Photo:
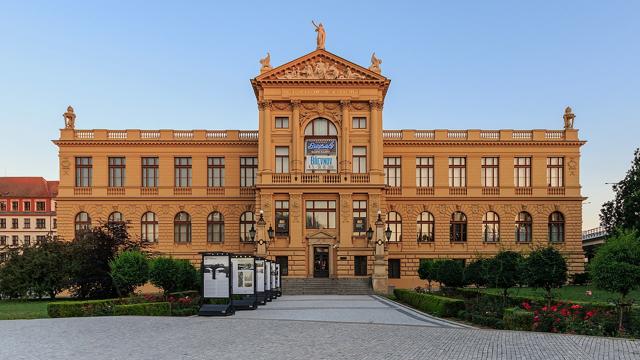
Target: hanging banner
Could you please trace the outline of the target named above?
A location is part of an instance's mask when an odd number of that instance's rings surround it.
[[[232,257],[231,260],[234,275],[232,283],[232,290],[233,294],[246,295],[251,295],[255,293],[254,288],[254,257]]]
[[[203,257],[203,263],[202,267],[203,275],[203,298],[228,298],[230,295],[230,256],[227,254],[205,254]]]
[[[256,259],[255,263],[256,269],[256,291],[259,292],[264,292],[265,290],[265,260],[263,259]]]
[[[266,291],[270,291],[271,289],[271,265],[270,261],[266,260],[264,261],[265,265],[265,289]]]
[[[305,170],[308,171],[314,170],[337,171],[338,166],[337,161],[337,139],[307,139],[305,142]]]

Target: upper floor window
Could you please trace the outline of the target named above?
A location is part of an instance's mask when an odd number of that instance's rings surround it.
[[[91,219],[88,213],[84,212],[81,212],[76,215],[75,220],[75,233],[77,237],[81,232],[90,230],[91,224]]]
[[[30,229],[31,221],[30,223],[30,218],[25,218],[23,221],[23,228],[26,229]]]
[[[367,173],[367,148],[363,146],[354,146],[352,149],[352,173]]]
[[[452,214],[450,222],[450,242],[467,242],[467,218],[465,214],[461,212],[457,211]]]
[[[289,148],[281,146],[276,146],[275,151],[275,173],[289,173]]]
[[[208,157],[208,187],[223,187],[224,185],[225,161],[224,157]]]
[[[289,200],[275,200],[275,222],[276,226],[275,231],[276,235],[285,236],[289,235]]]
[[[563,214],[557,211],[550,214],[548,228],[549,226],[549,242],[564,242],[565,226],[565,222]]]
[[[352,128],[355,129],[366,129],[366,117],[353,117],[352,120]]]
[[[151,188],[158,187],[159,183],[158,181],[159,175],[159,157],[142,157],[142,187]]]
[[[419,214],[417,220],[417,242],[434,242],[435,224],[433,215],[429,212],[424,211]]]
[[[499,187],[499,157],[483,157],[481,160],[481,187]]]
[[[547,157],[547,183],[549,187],[564,187],[564,157]]]
[[[36,211],[41,212],[46,211],[46,203],[43,201],[37,201],[36,204]]]
[[[434,187],[434,157],[416,157],[416,187]]]
[[[7,211],[7,205],[6,201],[0,201],[0,212],[4,212]]]
[[[466,157],[449,157],[449,187],[466,187]]]
[[[514,157],[514,187],[531,187],[531,157]]]
[[[189,214],[185,212],[179,212],[174,219],[174,241],[177,243],[191,243],[191,218]]]
[[[141,240],[149,242],[158,242],[159,225],[156,214],[152,212],[147,212],[142,215],[141,222]]]
[[[492,211],[488,211],[490,212],[485,213],[483,217],[483,242],[499,242],[499,227],[500,223],[498,214]]]
[[[253,212],[248,211],[241,214],[240,219],[240,242],[251,242],[252,240],[250,234],[252,227],[255,231],[255,217]]]
[[[0,229],[5,229],[6,227],[6,219],[4,218],[0,218]]]
[[[367,230],[367,200],[355,200],[352,202],[353,210],[353,234],[360,236],[364,235]]]
[[[289,118],[287,117],[275,117],[275,128],[279,128],[281,129],[288,128],[289,126]]]
[[[75,186],[78,187],[88,187],[92,186],[92,157],[75,157],[75,173],[76,177]]]
[[[28,212],[32,211],[31,210],[31,202],[23,202],[23,211]]]
[[[219,243],[224,241],[224,217],[221,212],[214,211],[208,215],[207,222],[207,241],[214,243]]]
[[[12,218],[12,229],[18,229],[19,227],[19,219],[16,218]]]
[[[401,216],[398,212],[392,211],[387,214],[387,225],[391,232],[391,236],[389,240],[391,242],[398,242],[402,240],[402,220]]]
[[[516,242],[528,243],[532,241],[532,219],[531,215],[527,212],[522,211],[518,214],[516,219],[515,228],[515,236]]]
[[[19,202],[17,201],[12,201],[11,204],[11,210],[14,212],[18,212],[19,210]]]
[[[192,173],[192,157],[174,157],[175,181],[175,187],[191,187]]]
[[[322,228],[332,229],[336,229],[336,201],[332,200],[308,200],[305,202],[306,206],[306,227],[309,229],[324,229]]]
[[[258,166],[258,161],[257,157],[240,157],[240,187],[254,187],[256,182],[256,178]]]
[[[384,171],[385,185],[389,187],[401,187],[401,157],[384,157]]]
[[[109,157],[108,160],[109,182],[108,185],[110,187],[124,187],[125,181],[126,159],[123,157]]]
[[[307,136],[337,136],[337,130],[334,124],[328,120],[323,118],[318,118],[311,121],[305,128],[304,135]]]

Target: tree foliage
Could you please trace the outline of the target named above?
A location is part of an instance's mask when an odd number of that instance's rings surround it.
[[[487,275],[488,285],[494,287],[502,289],[505,302],[507,297],[509,289],[519,284],[521,277],[522,264],[523,258],[521,254],[513,251],[507,251],[501,250],[496,256],[488,260],[487,261]]]
[[[139,251],[134,250],[132,251],[125,251],[119,254],[110,262],[111,276],[120,296],[125,296],[133,292],[136,287],[144,285],[148,281],[149,275],[149,263],[146,255]]]
[[[531,287],[545,289],[548,306],[551,306],[552,293],[552,289],[562,287],[567,281],[567,274],[568,270],[566,261],[559,251],[552,247],[543,248],[535,250],[524,260],[523,275],[522,279],[525,284]]]
[[[194,290],[198,288],[199,279],[195,267],[187,260],[181,260],[165,257],[158,257],[151,261],[149,273],[149,278],[152,284],[164,290],[165,296],[169,293],[179,291]]]
[[[623,229],[632,230],[640,232],[640,149],[636,149],[631,167],[623,180],[612,186],[615,193],[614,199],[603,204],[600,215],[601,224],[605,227],[609,234],[613,234],[619,229]]]
[[[488,260],[482,258],[478,258],[467,265],[464,270],[464,276],[466,284],[472,284],[478,287],[482,287],[487,285],[488,281],[488,276],[487,272]]]
[[[439,264],[437,267],[436,280],[442,284],[447,287],[461,287],[465,285],[464,280],[464,267],[461,261],[449,259],[447,260],[439,260]]]
[[[423,259],[420,263],[418,270],[419,279],[426,280],[428,284],[428,289],[431,293],[432,285],[431,287],[432,281],[436,280],[435,266],[436,260],[430,259]]]

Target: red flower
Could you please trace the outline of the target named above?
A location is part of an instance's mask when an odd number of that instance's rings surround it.
[[[540,309],[543,311],[547,311],[547,307],[545,306]]]
[[[561,315],[565,317],[569,316],[570,314],[569,310],[565,309],[567,308],[562,308],[564,309],[561,309]]]
[[[525,309],[528,310],[532,309],[531,308],[531,305],[526,302],[523,302],[521,306]]]
[[[596,312],[592,310],[588,311],[585,315],[585,320],[587,320],[595,315]]]
[[[558,308],[557,305],[555,305],[551,307],[551,311],[556,312]]]
[[[572,305],[571,308],[571,309],[576,310],[581,309],[581,306],[578,304],[574,304],[576,305]]]

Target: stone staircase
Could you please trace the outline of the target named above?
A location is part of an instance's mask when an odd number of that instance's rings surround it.
[[[373,290],[370,278],[335,279],[329,278],[282,278],[282,291],[284,295],[366,295],[373,294]]]

